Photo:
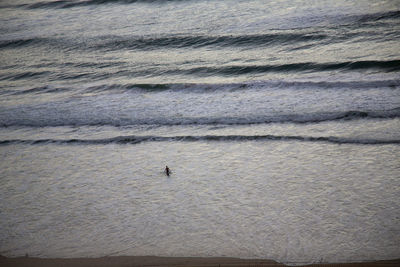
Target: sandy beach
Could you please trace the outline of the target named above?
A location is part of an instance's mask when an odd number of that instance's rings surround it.
[[[28,257],[10,258],[0,256],[0,266],[7,267],[17,266],[22,267],[26,266],[33,267],[53,267],[74,266],[81,267],[98,266],[102,267],[111,266],[116,266],[121,267],[128,266],[132,267],[139,266],[183,266],[198,267],[202,266],[206,267],[217,266],[238,267],[243,266],[256,266],[260,267],[273,266],[288,266],[271,260],[257,259],[245,259],[222,257],[205,258],[197,257],[166,257],[144,256],[128,256],[112,257],[90,258],[49,259]],[[363,266],[372,267],[389,267],[400,266],[400,259],[395,260],[379,261],[374,262],[352,263],[324,263],[308,265],[306,266],[343,267],[359,267]]]

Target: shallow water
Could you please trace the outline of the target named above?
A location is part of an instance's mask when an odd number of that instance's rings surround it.
[[[29,254],[44,257],[124,255],[145,255],[152,254],[174,256],[226,256],[270,258],[284,262],[337,261],[369,260],[396,257],[398,253],[398,210],[399,184],[398,145],[344,145],[287,141],[201,142],[153,142],[134,145],[39,145],[35,146],[15,145],[1,151],[3,160],[1,164],[2,190],[2,222],[3,242],[9,248],[2,253],[13,255]],[[165,176],[161,167],[167,163],[174,173],[169,177]]]
[[[348,262],[398,258],[400,254],[400,173],[399,169],[400,143],[400,50],[400,6],[398,1],[321,1],[311,4],[307,1],[251,1],[233,0],[169,1],[125,0],[45,1],[20,0],[0,2],[0,247],[0,255],[9,256],[70,257],[96,257],[109,255],[220,256],[267,258],[290,264],[318,262]],[[173,172],[169,178],[162,172],[167,164]]]

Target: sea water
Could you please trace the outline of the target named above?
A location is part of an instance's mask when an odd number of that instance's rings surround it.
[[[399,258],[400,252],[400,5],[398,1],[287,1],[235,0],[167,1],[125,0],[45,1],[20,0],[0,2],[0,255],[9,256],[66,257],[95,257],[117,255],[196,256],[221,256],[271,259],[290,264],[318,262],[348,262]],[[173,173],[168,178],[163,171],[167,164]]]

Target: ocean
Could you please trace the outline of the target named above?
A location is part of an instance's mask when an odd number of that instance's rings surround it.
[[[26,0],[1,0],[0,8],[0,255],[11,257],[27,255],[37,257],[96,257],[120,255],[133,255],[265,258],[293,265],[317,262],[348,262],[393,259],[400,257],[400,2],[396,0],[322,1],[256,0],[84,0],[80,1]],[[167,177],[163,169],[168,165],[172,173]]]

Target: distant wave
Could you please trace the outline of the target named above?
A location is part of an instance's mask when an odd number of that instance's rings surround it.
[[[41,40],[41,38],[25,38],[27,39],[23,39],[5,40],[1,40],[0,43],[0,48],[13,48],[18,47],[27,46],[35,42],[37,42]]]
[[[0,80],[16,80],[34,78],[46,76],[59,80],[70,80],[83,78],[92,79],[103,79],[119,77],[142,77],[146,76],[158,77],[164,75],[181,75],[198,77],[219,76],[227,76],[225,77],[253,74],[282,73],[290,73],[340,71],[355,71],[378,70],[382,72],[400,72],[400,60],[394,59],[395,60],[382,61],[378,60],[360,61],[335,62],[329,63],[304,62],[296,63],[269,65],[271,64],[261,65],[241,65],[219,66],[207,66],[187,68],[181,68],[164,66],[160,67],[136,69],[113,70],[101,72],[95,72],[87,71],[83,68],[90,68],[90,63],[77,64],[72,68],[70,72],[57,72],[51,73],[47,71],[28,71],[20,72],[21,70],[9,73],[3,72],[0,76]],[[93,68],[104,69],[118,65],[118,63],[108,63],[100,64],[93,63]]]
[[[47,8],[70,8],[82,6],[100,5],[111,4],[123,4],[146,3],[154,3],[161,4],[170,2],[189,1],[193,0],[80,0],[76,1],[70,0],[59,0],[57,1],[41,1],[36,3],[30,4],[21,4],[16,6],[30,9]],[[387,19],[396,19],[400,18],[400,10],[393,10],[395,11],[380,12],[358,15],[353,15],[351,16],[360,22],[377,21]],[[15,7],[15,6],[7,4],[8,5],[1,5],[0,8],[4,8]]]
[[[21,72],[10,74],[5,73],[4,75],[0,75],[0,81],[5,80],[14,81],[18,80],[31,78],[36,77],[41,77],[49,75],[51,73],[48,71],[24,71],[26,72]]]
[[[0,127],[48,127],[71,126],[110,126],[119,127],[123,126],[144,125],[170,126],[183,125],[247,125],[258,124],[281,123],[296,123],[300,124],[309,123],[318,123],[330,121],[345,120],[374,119],[389,119],[400,118],[400,108],[382,111],[352,111],[297,114],[256,115],[245,117],[226,117],[222,116],[218,117],[185,117],[177,116],[140,118],[128,117],[123,114],[115,114],[111,118],[108,114],[96,113],[92,110],[85,112],[84,110],[82,116],[80,114],[70,115],[71,111],[67,110],[60,111],[51,106],[47,109],[43,110],[36,108],[35,112],[21,112],[19,108],[9,110],[5,112],[0,110]],[[93,116],[87,117],[85,113],[89,113]]]
[[[273,65],[241,65],[233,66],[211,67],[200,67],[183,70],[171,70],[170,73],[182,73],[201,76],[222,75],[230,76],[233,75],[240,75],[254,73],[283,72],[318,72],[340,70],[358,70],[375,69],[388,72],[400,71],[400,60],[393,60],[383,61],[371,60],[369,61],[350,61],[344,62],[322,63],[317,63],[309,62]]]
[[[393,89],[400,88],[400,80],[385,80],[363,81],[349,81],[345,82],[337,81],[333,82],[319,81],[278,81],[259,81],[239,83],[208,83],[173,83],[157,84],[147,83],[103,84],[78,89],[88,93],[103,93],[126,92],[138,92],[155,93],[168,90],[185,93],[185,92],[196,93],[206,93],[222,91],[233,91],[255,89],[263,89],[267,90],[276,89],[326,89],[357,89],[361,90],[366,89],[377,88],[381,89],[388,88]],[[72,91],[77,90],[71,86],[65,87],[59,87],[47,85],[23,89],[19,89],[16,91],[1,91],[0,94],[15,95],[23,95],[49,93],[55,93]]]
[[[214,36],[202,35],[190,35],[156,36],[155,37],[149,36],[137,38],[110,38],[104,43],[100,43],[96,45],[95,49],[138,49],[149,50],[163,48],[197,48],[209,46],[222,47],[241,47],[245,46],[249,47],[264,46],[275,44],[283,45],[293,43],[305,42],[309,41],[314,42],[328,38],[327,35],[319,33],[277,33],[273,34],[236,35],[218,35]]]
[[[90,42],[80,42],[76,40],[37,37],[35,38],[26,38],[10,40],[4,40],[0,41],[0,48],[15,48],[29,46],[38,46],[36,45],[49,46],[64,49],[72,49],[109,50],[133,49],[138,50],[148,50],[172,48],[197,48],[209,46],[222,47],[250,47],[265,46],[277,44],[282,45],[294,43],[309,42],[313,42],[329,38],[326,34],[318,33],[282,33],[264,34],[242,35],[178,35],[156,36],[133,36],[129,37],[103,36],[91,39]]]
[[[260,81],[240,83],[223,83],[209,84],[205,83],[201,84],[192,83],[158,84],[107,84],[87,87],[86,92],[111,92],[120,90],[125,91],[159,92],[167,90],[185,92],[208,93],[214,91],[232,91],[254,89],[279,89],[283,88],[300,89],[328,89],[332,88],[339,89],[359,89],[382,88],[391,88],[393,89],[400,88],[400,80],[355,81],[343,82],[339,81],[331,82],[319,81],[321,82],[305,81],[281,81]],[[40,92],[43,89],[39,88]]]
[[[208,35],[175,34],[161,35],[131,36],[120,36],[108,35],[93,37],[87,39],[71,38],[59,38],[41,37],[0,40],[0,48],[9,48],[7,49],[30,47],[42,47],[60,50],[71,51],[69,50],[96,51],[102,50],[107,51],[132,50],[150,51],[164,49],[196,49],[205,47],[224,48],[234,47],[247,48],[255,48],[275,46],[281,47],[287,45],[296,46],[289,49],[295,50],[325,44],[330,44],[338,42],[344,42],[366,37],[365,32],[352,33],[337,35],[332,35],[326,32],[319,31],[305,32],[282,31],[278,32],[258,34]],[[389,37],[388,41],[393,41],[393,37]],[[370,32],[366,35],[370,37]]]
[[[49,93],[53,93],[68,92],[70,88],[54,87],[54,88],[50,86],[39,86],[41,87],[36,87],[18,91],[12,92],[7,92],[8,95],[25,95],[34,94]]]
[[[400,80],[383,80],[361,81],[336,81],[332,82],[326,81],[294,81],[273,80],[269,81],[253,81],[241,83],[168,83],[162,84],[142,83],[112,84],[105,84],[87,87],[87,91],[91,92],[95,91],[104,92],[118,90],[138,90],[146,92],[155,92],[167,90],[194,92],[203,92],[207,93],[211,91],[228,90],[245,90],[254,88],[261,89],[279,89],[283,88],[302,89],[327,89],[331,88],[342,89],[358,89],[385,88],[400,89]],[[31,88],[30,90],[35,90],[35,88]]]
[[[81,6],[99,5],[108,4],[121,4],[144,3],[164,3],[172,1],[189,1],[187,0],[80,0],[76,1],[72,0],[60,0],[56,1],[43,1],[32,4],[23,4],[19,6],[31,9],[44,8],[69,8]]]
[[[377,21],[387,19],[399,19],[400,17],[400,10],[396,10],[394,11],[382,12],[367,14],[361,15],[358,17],[358,21],[360,22],[364,22]]]
[[[195,142],[199,141],[214,142],[256,141],[291,141],[314,142],[322,142],[340,144],[361,144],[365,145],[394,144],[400,144],[400,140],[396,139],[391,140],[369,139],[348,138],[338,137],[322,137],[300,136],[290,136],[268,135],[255,135],[251,136],[241,135],[208,135],[204,136],[172,136],[168,137],[162,136],[124,136],[102,139],[69,139],[65,140],[57,139],[49,139],[27,140],[18,139],[10,140],[4,140],[0,141],[0,145],[25,144],[32,145],[49,144],[68,145],[72,144],[81,145],[96,145],[119,144],[136,144],[146,142],[168,142],[172,141],[187,142]]]

